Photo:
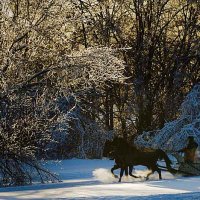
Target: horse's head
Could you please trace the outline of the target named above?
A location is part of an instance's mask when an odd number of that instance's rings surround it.
[[[126,140],[122,138],[118,137],[115,137],[113,140],[113,147],[116,149],[126,148],[128,144]]]
[[[113,141],[111,141],[107,140],[105,143],[103,151],[103,157],[106,157],[113,158],[113,152],[114,150],[113,145]]]
[[[126,152],[129,152],[131,148],[131,151],[137,151],[137,149],[134,145],[129,143],[123,138],[119,137],[115,137],[113,140],[113,148],[117,155],[118,154],[124,155],[128,153]]]
[[[131,146],[122,138],[116,137],[111,141],[106,141],[104,146],[103,155],[105,157],[113,158],[113,159],[120,154],[123,154],[127,152],[127,149]]]

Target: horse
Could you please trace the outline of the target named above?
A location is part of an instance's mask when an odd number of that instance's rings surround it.
[[[116,164],[111,170],[111,171],[114,175],[114,170],[120,168],[121,168],[119,182],[121,182],[121,179],[125,170],[129,169],[129,175],[135,177],[132,173],[133,166],[142,165],[147,167],[151,172],[147,174],[146,180],[148,180],[150,175],[157,171],[159,175],[159,179],[162,179],[161,172],[157,165],[157,161],[160,160],[164,159],[165,160],[167,169],[172,173],[171,162],[166,153],[163,151],[159,149],[151,149],[147,151],[137,149],[134,145],[131,145],[126,141],[122,138],[117,137],[113,139],[113,141],[106,142],[104,148],[103,156],[108,157],[110,157],[114,159]]]
[[[114,170],[116,170],[123,167],[123,161],[115,155],[115,153],[113,149],[112,142],[108,140],[107,140],[104,145],[103,153],[103,157],[108,157],[112,160],[115,160],[115,165],[111,168],[111,172],[115,178],[119,178],[118,177],[115,173],[114,175]],[[126,176],[130,175],[131,176],[135,178],[140,178],[132,174],[133,166],[127,166],[129,167],[125,167],[124,171]]]

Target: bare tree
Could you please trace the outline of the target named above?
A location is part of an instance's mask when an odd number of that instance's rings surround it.
[[[116,58],[113,51],[107,48],[101,49],[96,48],[83,51],[71,52],[71,31],[74,21],[78,20],[78,16],[74,15],[73,10],[73,5],[67,2],[57,1],[37,1],[25,0],[23,1],[1,1],[1,26],[0,81],[0,120],[0,136],[1,140],[0,147],[1,151],[0,155],[1,159],[0,168],[0,183],[2,186],[13,185],[20,185],[29,184],[38,179],[42,182],[49,181],[57,181],[58,177],[41,167],[39,160],[45,155],[49,144],[53,142],[53,134],[57,132],[64,131],[67,135],[69,121],[71,114],[79,104],[78,94],[83,93],[93,87],[101,89],[105,85],[107,80],[123,81],[123,62]],[[59,102],[61,97],[69,97],[71,96],[77,96],[77,100],[64,111],[59,107]]]

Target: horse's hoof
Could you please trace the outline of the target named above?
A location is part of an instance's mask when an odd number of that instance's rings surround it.
[[[118,176],[116,175],[114,175],[114,178],[118,178]]]

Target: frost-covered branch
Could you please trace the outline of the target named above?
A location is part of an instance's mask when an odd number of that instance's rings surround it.
[[[162,149],[166,151],[172,152],[176,152],[183,148],[187,146],[188,139],[189,135],[194,137],[196,142],[200,145],[200,85],[198,84],[197,84],[186,97],[180,108],[180,115],[176,120],[169,122],[165,123],[164,127],[161,130],[153,132],[145,132],[137,138],[135,142],[138,146],[155,148],[158,149]]]

